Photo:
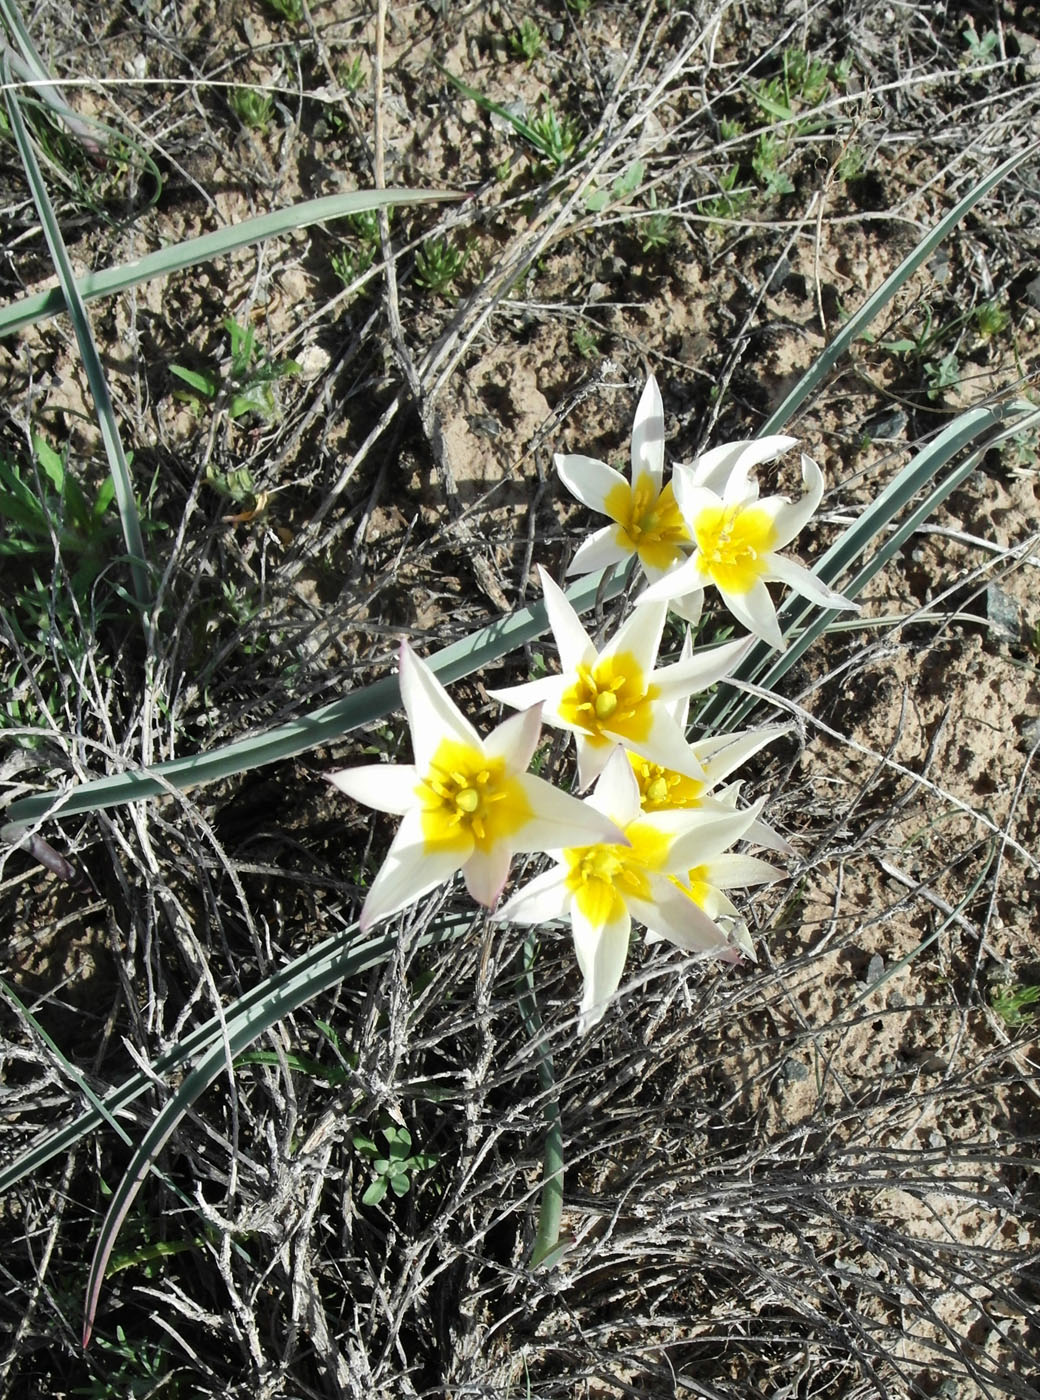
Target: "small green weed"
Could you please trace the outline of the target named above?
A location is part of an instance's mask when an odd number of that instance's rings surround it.
[[[940,358],[926,360],[924,368],[928,399],[934,401],[942,397],[947,389],[955,386],[959,381],[961,376],[960,363],[956,354],[951,351]]]
[[[572,341],[576,352],[581,358],[589,360],[596,358],[599,353],[599,338],[587,327],[579,324],[572,333]]]
[[[261,90],[242,86],[231,88],[228,98],[231,111],[246,128],[260,132],[266,131],[273,116],[274,106],[272,97]]]
[[[451,237],[446,236],[429,238],[416,255],[416,284],[431,294],[448,294],[452,289],[455,281],[463,272],[469,259],[470,247],[459,248]]]
[[[525,17],[509,35],[507,41],[511,54],[530,63],[543,56],[546,51],[545,37],[538,25],[530,17]]]
[[[305,14],[303,0],[264,0],[269,9],[279,16],[295,26],[301,25],[304,20]]]
[[[624,201],[636,191],[642,183],[646,167],[642,161],[636,161],[620,176],[613,181],[609,189],[593,189],[585,196],[584,205],[589,214],[601,212],[610,203],[616,203]]]
[[[566,163],[577,149],[582,138],[582,131],[576,121],[567,114],[560,117],[548,103],[544,103],[538,114],[530,119],[528,138],[542,156],[542,162],[548,173],[552,174]]]
[[[1018,1029],[1035,1018],[1040,1000],[1040,985],[1021,983],[994,986],[990,992],[990,1003],[993,1009],[1009,1029]]]
[[[408,1129],[385,1120],[376,1132],[385,1140],[386,1148],[382,1150],[373,1139],[360,1134],[354,1136],[353,1143],[356,1151],[371,1164],[375,1177],[362,1196],[363,1205],[375,1205],[382,1202],[389,1188],[396,1196],[403,1196],[409,1191],[415,1174],[433,1168],[439,1160],[439,1156],[412,1152],[412,1138]]]
[[[656,253],[662,251],[672,243],[675,231],[673,216],[664,211],[658,211],[656,191],[651,189],[648,202],[651,213],[645,218],[641,220],[639,226],[640,230],[641,248],[644,253]]]
[[[977,334],[981,340],[988,342],[994,339],[1005,331],[1010,323],[1010,312],[998,302],[990,300],[977,306],[974,313]]]
[[[162,1396],[166,1400],[173,1400],[186,1393],[179,1378],[171,1371],[171,1358],[163,1342],[134,1342],[129,1340],[122,1326],[117,1325],[115,1342],[98,1335],[95,1342],[98,1351],[106,1355],[107,1360],[100,1368],[105,1374],[91,1380],[87,1386],[71,1389],[72,1395],[89,1397],[89,1400],[122,1400],[126,1397]]]
[[[593,0],[565,0],[566,5],[568,10],[572,12],[578,19],[583,19],[588,13],[592,6]]]
[[[222,322],[230,340],[230,365],[226,371],[212,370],[197,371],[175,364],[170,365],[170,372],[189,386],[190,395],[175,390],[175,397],[188,402],[200,402],[216,408],[226,407],[232,421],[253,414],[268,422],[278,419],[279,409],[274,390],[276,381],[300,372],[300,365],[295,360],[273,361],[264,353],[257,351],[254,332],[252,326],[242,326],[230,316]]]
[[[0,557],[12,558],[51,553],[55,542],[62,555],[78,561],[77,573],[81,587],[87,587],[110,560],[113,537],[119,532],[114,516],[108,513],[114,498],[114,485],[111,474],[104,479],[91,500],[67,467],[67,452],[62,455],[41,437],[34,435],[33,442],[42,491],[38,492],[17,463],[0,457],[0,516],[11,526],[0,542]]]
[[[795,187],[790,177],[779,165],[788,152],[788,141],[770,130],[764,130],[760,133],[751,162],[752,168],[768,196],[779,196],[793,193]]]
[[[341,64],[336,71],[336,76],[341,86],[348,95],[355,96],[361,89],[364,84],[366,76],[362,56],[358,53],[349,64]]]
[[[972,24],[960,34],[969,52],[962,57],[960,67],[968,67],[972,65],[987,65],[998,61],[998,52],[999,36],[994,30],[988,30],[980,37]]]
[[[376,249],[371,243],[358,246],[344,243],[329,257],[329,267],[345,287],[351,285],[373,265]]]

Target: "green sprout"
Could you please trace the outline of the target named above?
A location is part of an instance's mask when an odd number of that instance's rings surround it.
[[[1017,1029],[1032,1020],[1036,1015],[1040,998],[1040,985],[1020,983],[995,986],[990,993],[990,1003],[993,1009],[1009,1029]]]
[[[572,340],[575,351],[581,358],[591,360],[599,354],[599,338],[587,327],[579,324],[572,333]]]
[[[305,15],[303,0],[266,0],[267,6],[276,14],[294,25],[298,25],[303,22]]]
[[[329,260],[330,268],[345,287],[350,286],[372,266],[375,256],[375,247],[370,244],[364,244],[359,248],[349,244],[342,244],[339,249],[331,254]]]
[[[794,193],[794,185],[789,175],[780,168],[780,163],[787,152],[787,142],[769,130],[763,130],[760,134],[751,162],[753,171],[763,185],[767,195],[776,196]]]
[[[996,301],[991,300],[982,303],[976,308],[974,314],[977,333],[981,340],[988,342],[1000,335],[1010,324],[1010,312]]]
[[[663,211],[658,211],[656,191],[651,189],[648,202],[651,213],[644,219],[640,221],[641,248],[644,253],[657,253],[669,246],[674,238],[674,221],[671,215]]]
[[[228,99],[229,105],[233,113],[244,126],[251,130],[264,132],[270,123],[274,109],[273,98],[261,90],[239,86],[231,89]]]
[[[347,94],[354,96],[359,92],[365,81],[365,73],[361,54],[357,54],[349,64],[343,64],[335,71],[339,84]]]
[[[546,167],[552,172],[563,166],[579,146],[582,134],[581,129],[575,120],[566,114],[559,118],[554,109],[545,103],[537,115],[530,119],[528,137],[542,155]]]
[[[226,406],[231,419],[236,420],[251,413],[268,422],[273,421],[280,415],[273,385],[279,380],[300,372],[300,366],[295,360],[273,361],[265,354],[257,352],[253,327],[241,325],[231,317],[222,322],[230,340],[231,363],[226,372],[209,369],[197,371],[175,364],[170,365],[170,372],[188,385],[192,395],[175,392],[175,397],[190,402],[200,401],[215,407]]]
[[[373,1139],[360,1134],[353,1136],[354,1149],[370,1161],[375,1177],[362,1195],[362,1204],[375,1205],[381,1202],[389,1189],[398,1197],[406,1195],[412,1184],[412,1178],[418,1172],[430,1169],[438,1163],[439,1157],[431,1154],[411,1153],[412,1137],[407,1128],[386,1121],[377,1131],[387,1145],[382,1151]]]
[[[972,64],[985,65],[997,62],[998,56],[996,52],[999,41],[998,33],[989,29],[980,37],[970,22],[969,26],[960,34],[969,52],[961,58],[961,66],[966,67]]]
[[[545,37],[536,23],[526,16],[508,36],[508,45],[512,53],[530,63],[544,55],[546,48]]]
[[[418,252],[416,258],[416,284],[432,294],[444,294],[450,291],[456,278],[464,271],[470,252],[470,248],[459,248],[449,236],[430,238]]]

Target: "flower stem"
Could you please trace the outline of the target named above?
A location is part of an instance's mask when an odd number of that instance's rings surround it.
[[[543,1023],[538,1008],[533,971],[538,945],[533,933],[526,938],[523,948],[523,980],[525,989],[519,1002],[526,1029],[535,1048],[538,1059],[538,1075],[543,1090],[548,1095],[542,1109],[547,1126],[543,1163],[543,1179],[536,1237],[528,1263],[532,1271],[542,1266],[553,1268],[572,1241],[569,1236],[559,1237],[562,1212],[564,1173],[563,1141],[560,1108],[555,1092],[555,1078],[552,1057],[542,1036]]]

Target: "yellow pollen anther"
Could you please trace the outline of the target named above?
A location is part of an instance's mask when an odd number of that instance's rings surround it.
[[[456,806],[464,812],[471,814],[475,812],[480,804],[480,796],[476,789],[464,786],[455,796]]]
[[[646,790],[646,795],[649,800],[657,803],[666,800],[668,793],[668,782],[663,776],[659,776],[651,781]]]
[[[605,691],[597,694],[594,704],[596,716],[602,720],[608,719],[616,711],[618,704],[617,695],[612,691]]]

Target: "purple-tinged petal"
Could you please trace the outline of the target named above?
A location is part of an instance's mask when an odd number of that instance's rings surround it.
[[[496,903],[507,880],[512,851],[506,843],[501,842],[486,851],[475,848],[462,867],[468,892],[475,902],[489,909]]]

